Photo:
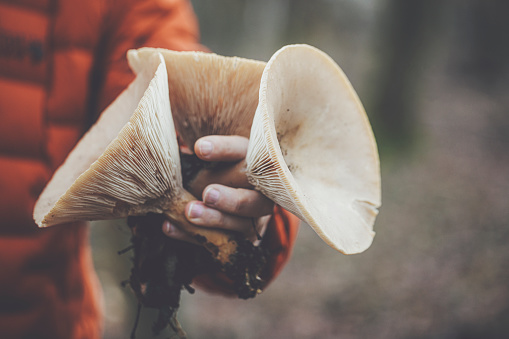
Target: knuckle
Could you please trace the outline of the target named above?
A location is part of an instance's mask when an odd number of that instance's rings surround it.
[[[239,214],[243,212],[249,204],[249,199],[248,199],[246,194],[239,193],[237,196],[237,198],[234,205],[233,212]]]

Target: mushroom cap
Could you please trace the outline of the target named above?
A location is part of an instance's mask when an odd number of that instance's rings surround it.
[[[359,99],[347,78],[337,64],[328,56],[316,48],[306,45],[291,45],[282,48],[271,57],[264,71],[261,82],[258,107],[254,119],[247,158],[249,179],[253,185],[271,199],[309,224],[326,243],[340,252],[347,254],[362,252],[370,246],[374,237],[373,226],[381,201],[380,169],[376,143],[367,117]]]
[[[171,192],[182,185],[179,151],[169,103],[167,75],[163,58],[158,53],[144,60],[144,67],[129,86],[103,113],[98,121],[80,141],[50,181],[36,203],[34,211],[34,218],[37,224],[42,227],[79,220],[95,220],[119,218],[129,215],[159,211],[158,201],[171,198]],[[136,55],[131,55],[132,62],[137,62]]]
[[[156,53],[160,53],[165,60],[168,77],[171,108],[177,132],[191,150],[194,144],[200,137],[208,135],[238,135],[249,137],[251,126],[258,102],[258,95],[261,77],[266,63],[238,57],[227,57],[211,53],[197,52],[184,52],[150,48],[142,48],[128,53],[137,53],[140,62],[132,62],[131,66],[136,73],[143,67],[144,59]]]

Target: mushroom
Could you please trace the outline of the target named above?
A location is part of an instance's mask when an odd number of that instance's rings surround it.
[[[373,226],[381,201],[380,168],[376,143],[365,111],[354,89],[338,65],[326,53],[307,45],[289,45],[274,54],[264,69],[259,92],[259,102],[251,130],[251,140],[246,160],[248,177],[253,186],[275,202],[303,220],[329,245],[342,253],[349,254],[362,252],[370,246],[374,237]]]
[[[168,92],[168,81],[164,61],[159,54],[154,54],[144,60],[145,67],[130,86],[103,112],[100,119],[81,140],[52,178],[39,198],[34,209],[34,219],[39,226],[43,227],[80,220],[102,220],[144,215],[151,213],[163,214],[181,227],[211,252],[222,263],[229,261],[229,256],[236,251],[237,244],[230,237],[219,231],[200,228],[188,222],[184,215],[185,204],[196,199],[182,187],[179,150],[171,113]],[[130,62],[136,62],[136,54],[132,53],[130,58]]]
[[[179,147],[171,112],[167,69],[160,52],[146,54],[142,58],[136,50],[128,54],[129,64],[139,72],[133,83],[110,105],[97,122],[80,141],[48,184],[36,203],[33,216],[39,226],[43,227],[80,220],[94,220],[120,218],[130,216],[128,223],[132,230],[133,266],[129,283],[141,305],[159,309],[159,317],[153,329],[155,334],[168,325],[182,338],[183,334],[176,317],[181,288],[188,287],[194,276],[218,267],[232,280],[234,290],[240,298],[252,298],[261,291],[264,282],[259,278],[265,263],[265,250],[234,234],[194,226],[184,217],[185,205],[195,198],[183,188]],[[212,58],[221,62],[212,63],[223,77],[209,77],[208,81],[237,81],[236,92],[229,88],[221,95],[232,96],[242,104],[230,104],[230,113],[239,110],[251,120],[255,110],[259,83],[264,63],[236,58],[227,58],[225,64],[222,57],[190,52],[184,56],[200,60]],[[161,219],[154,224],[154,215],[138,224],[140,219],[132,217],[151,214],[164,215],[203,246],[212,256],[194,245],[178,242],[161,234]],[[249,134],[250,122],[246,128],[244,120],[230,125],[227,133]],[[228,107],[228,99],[219,101],[214,89],[211,99],[203,99],[212,104],[216,99],[220,108]],[[196,117],[191,116],[190,122],[203,126],[205,121],[198,119],[196,110]],[[209,90],[222,87],[217,83],[213,86],[206,86]],[[248,90],[240,84],[245,81],[251,85]],[[183,122],[184,131],[192,135],[193,130],[186,131],[186,121]],[[206,133],[207,129],[202,127],[198,133]],[[209,130],[216,134],[217,126]],[[255,98],[250,100],[243,100],[243,97]],[[197,105],[199,110],[205,107]],[[178,104],[178,96],[174,101]]]

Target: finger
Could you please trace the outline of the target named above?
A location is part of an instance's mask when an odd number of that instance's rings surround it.
[[[205,205],[229,214],[244,217],[259,217],[271,214],[273,212],[274,204],[272,201],[259,192],[254,190],[238,188],[234,188],[216,184],[208,185],[203,194],[203,200]]]
[[[207,207],[206,205],[199,201],[192,201],[186,207],[186,216],[190,222],[196,225],[204,227],[213,228],[230,231],[241,233],[245,237],[251,240],[256,238],[257,232],[256,225],[256,218],[247,218],[231,215],[212,208]]]
[[[189,189],[192,194],[196,196],[201,196],[204,189],[211,183],[215,183],[231,187],[242,188],[252,188],[252,186],[249,182],[246,173],[246,166],[244,161],[237,163],[237,164],[219,169],[203,169],[198,174],[189,184]]]
[[[195,144],[194,149],[196,154],[200,159],[210,161],[221,161],[225,162],[234,161],[238,161],[244,159],[246,155],[249,142],[247,138],[240,136],[227,136],[211,135],[200,138]]]
[[[167,220],[166,219],[163,223],[162,228],[163,233],[167,236],[174,239],[184,241],[195,244],[199,245],[199,244],[195,239],[179,229],[179,228],[171,223]]]

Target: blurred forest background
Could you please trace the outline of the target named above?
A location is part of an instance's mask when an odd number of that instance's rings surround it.
[[[267,61],[278,48],[290,43],[308,43],[325,51],[341,66],[355,87],[371,119],[381,153],[383,203],[375,228],[377,234],[371,248],[364,253],[345,257],[329,248],[306,226],[301,227],[293,257],[280,276],[263,294],[250,301],[220,298],[199,291],[193,296],[184,292],[179,318],[190,338],[439,338],[464,339],[509,337],[509,59],[509,2],[505,0],[238,0],[192,0],[202,29],[202,42],[218,54],[247,57]],[[136,303],[131,292],[119,282],[128,278],[130,267],[129,254],[119,256],[115,253],[129,244],[129,232],[120,220],[107,227],[98,223],[92,227],[95,262],[105,293],[106,321],[105,339],[127,338],[134,322]],[[155,317],[155,312],[143,310],[137,338],[150,338],[150,326]]]

